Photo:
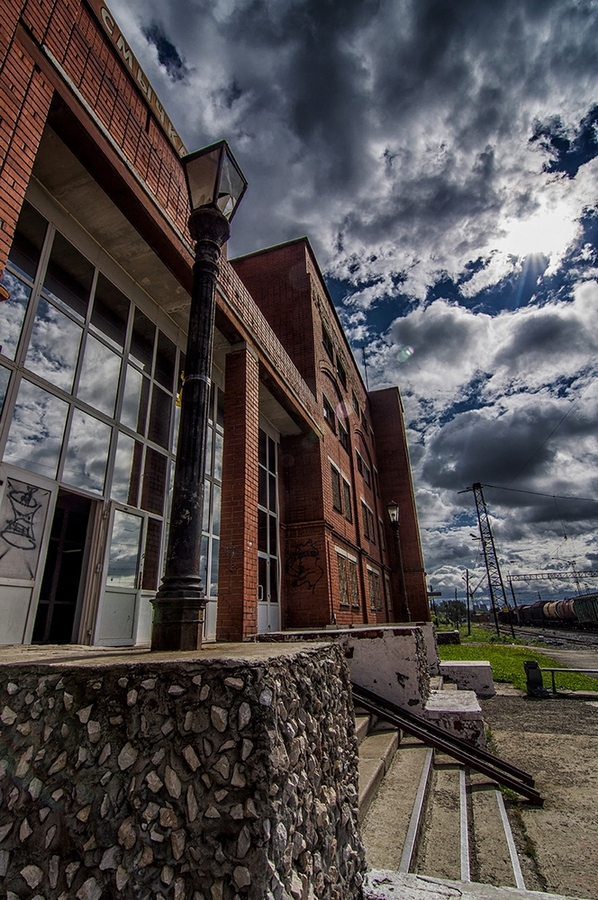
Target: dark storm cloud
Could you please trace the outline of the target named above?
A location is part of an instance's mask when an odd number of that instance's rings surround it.
[[[355,346],[367,346],[370,387],[401,385],[410,429],[427,567],[447,589],[461,583],[462,567],[475,556],[468,534],[476,520],[470,497],[458,497],[455,491],[478,480],[505,482],[521,471],[515,485],[589,497],[598,460],[594,360],[598,358],[598,164],[597,139],[598,3],[591,0],[238,0],[112,0],[112,9],[189,148],[226,136],[248,178],[250,188],[234,220],[230,257],[308,234]],[[551,501],[501,500],[493,503],[497,532],[504,536],[512,558],[533,568],[549,562],[564,530]],[[572,504],[561,514],[570,534],[580,529],[574,555],[570,538],[566,551],[582,562],[595,556],[594,522],[587,528],[588,508]],[[168,42],[159,58],[158,35]]]
[[[543,167],[544,171],[550,173],[561,173],[571,179],[576,176],[580,168],[598,156],[598,105],[594,105],[588,112],[581,121],[577,129],[566,128],[560,116],[555,116],[547,122],[535,122],[533,132],[530,143],[536,143],[552,157]]]
[[[162,26],[158,22],[154,21],[148,26],[143,29],[143,33],[148,42],[156,48],[160,64],[164,66],[170,78],[174,81],[179,81],[186,77],[189,70],[175,47],[168,38],[165,33]]]

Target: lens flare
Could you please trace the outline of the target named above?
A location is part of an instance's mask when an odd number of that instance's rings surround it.
[[[403,363],[407,361],[414,353],[414,348],[410,346],[404,346],[399,350],[397,354],[397,358],[398,362]]]

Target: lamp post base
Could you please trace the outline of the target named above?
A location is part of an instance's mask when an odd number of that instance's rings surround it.
[[[206,598],[196,584],[197,579],[175,578],[177,579],[165,579],[153,602],[154,612],[151,651],[189,651],[201,649]]]

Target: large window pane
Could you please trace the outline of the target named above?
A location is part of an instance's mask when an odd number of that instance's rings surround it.
[[[75,409],[73,414],[63,475],[64,481],[70,485],[96,493],[103,494],[111,430],[109,426],[79,410]]]
[[[213,474],[215,479],[221,481],[222,477],[223,447],[223,436],[218,431],[214,431],[214,463]]]
[[[31,292],[31,288],[21,280],[5,269],[1,283],[9,293],[9,299],[3,302],[0,311],[2,315],[2,326],[0,332],[0,351],[5,357],[14,360]]]
[[[55,477],[61,448],[67,411],[67,404],[27,381],[22,379],[9,432],[4,458],[6,462],[10,462],[51,478]]]
[[[156,326],[137,308],[135,312],[133,330],[131,341],[130,356],[147,374],[151,374]]]
[[[128,505],[137,506],[141,470],[142,444],[122,433],[119,433],[113,475],[111,493],[112,498]]]
[[[146,453],[143,481],[141,507],[148,511],[159,515],[163,515],[168,459],[163,455],[148,446]]]
[[[176,346],[168,337],[159,331],[155,371],[155,379],[171,392],[173,389],[173,384],[175,368]]]
[[[47,220],[25,200],[20,214],[9,257],[12,264],[33,280],[35,276],[47,227]]]
[[[124,393],[121,412],[120,420],[124,425],[141,434],[145,434],[145,430],[148,406],[150,383],[149,379],[143,377],[137,369],[129,365],[127,368]]]
[[[10,379],[10,374],[9,370],[2,366],[0,366],[0,416],[1,416],[3,408],[9,381]]]
[[[170,430],[171,412],[173,400],[171,396],[154,384],[151,405],[148,430],[148,438],[166,449],[169,449],[170,441]]]
[[[221,488],[218,484],[213,484],[212,499],[212,514],[211,533],[219,537],[220,533],[221,503]]]
[[[72,386],[81,338],[82,330],[78,325],[43,298],[40,298],[32,335],[25,362],[26,367],[58,387],[70,393]]]
[[[113,417],[117,390],[121,359],[104,344],[88,334],[85,348],[83,362],[79,381],[78,396],[90,405],[108,415]]]
[[[91,319],[91,327],[100,332],[116,347],[123,349],[125,340],[130,303],[127,297],[118,290],[101,272],[98,277]]]
[[[114,519],[107,577],[106,582],[107,586],[125,588],[136,588],[138,580],[142,518],[116,509]]]
[[[68,241],[61,234],[57,233],[54,238],[50,259],[43,288],[59,303],[84,319],[86,314],[94,271],[93,265]]]

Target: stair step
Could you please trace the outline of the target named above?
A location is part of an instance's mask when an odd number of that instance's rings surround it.
[[[369,733],[362,741],[359,748],[359,817],[362,821],[383,778],[390,765],[398,747],[398,733],[396,729],[383,729]]]
[[[368,864],[377,868],[396,870],[399,866],[409,829],[413,809],[422,773],[429,751],[425,745],[415,739],[404,738],[394,758],[362,823],[362,834],[366,849]]]
[[[369,714],[356,714],[355,719],[355,729],[358,742],[360,745],[368,733],[370,723],[370,718]]]

